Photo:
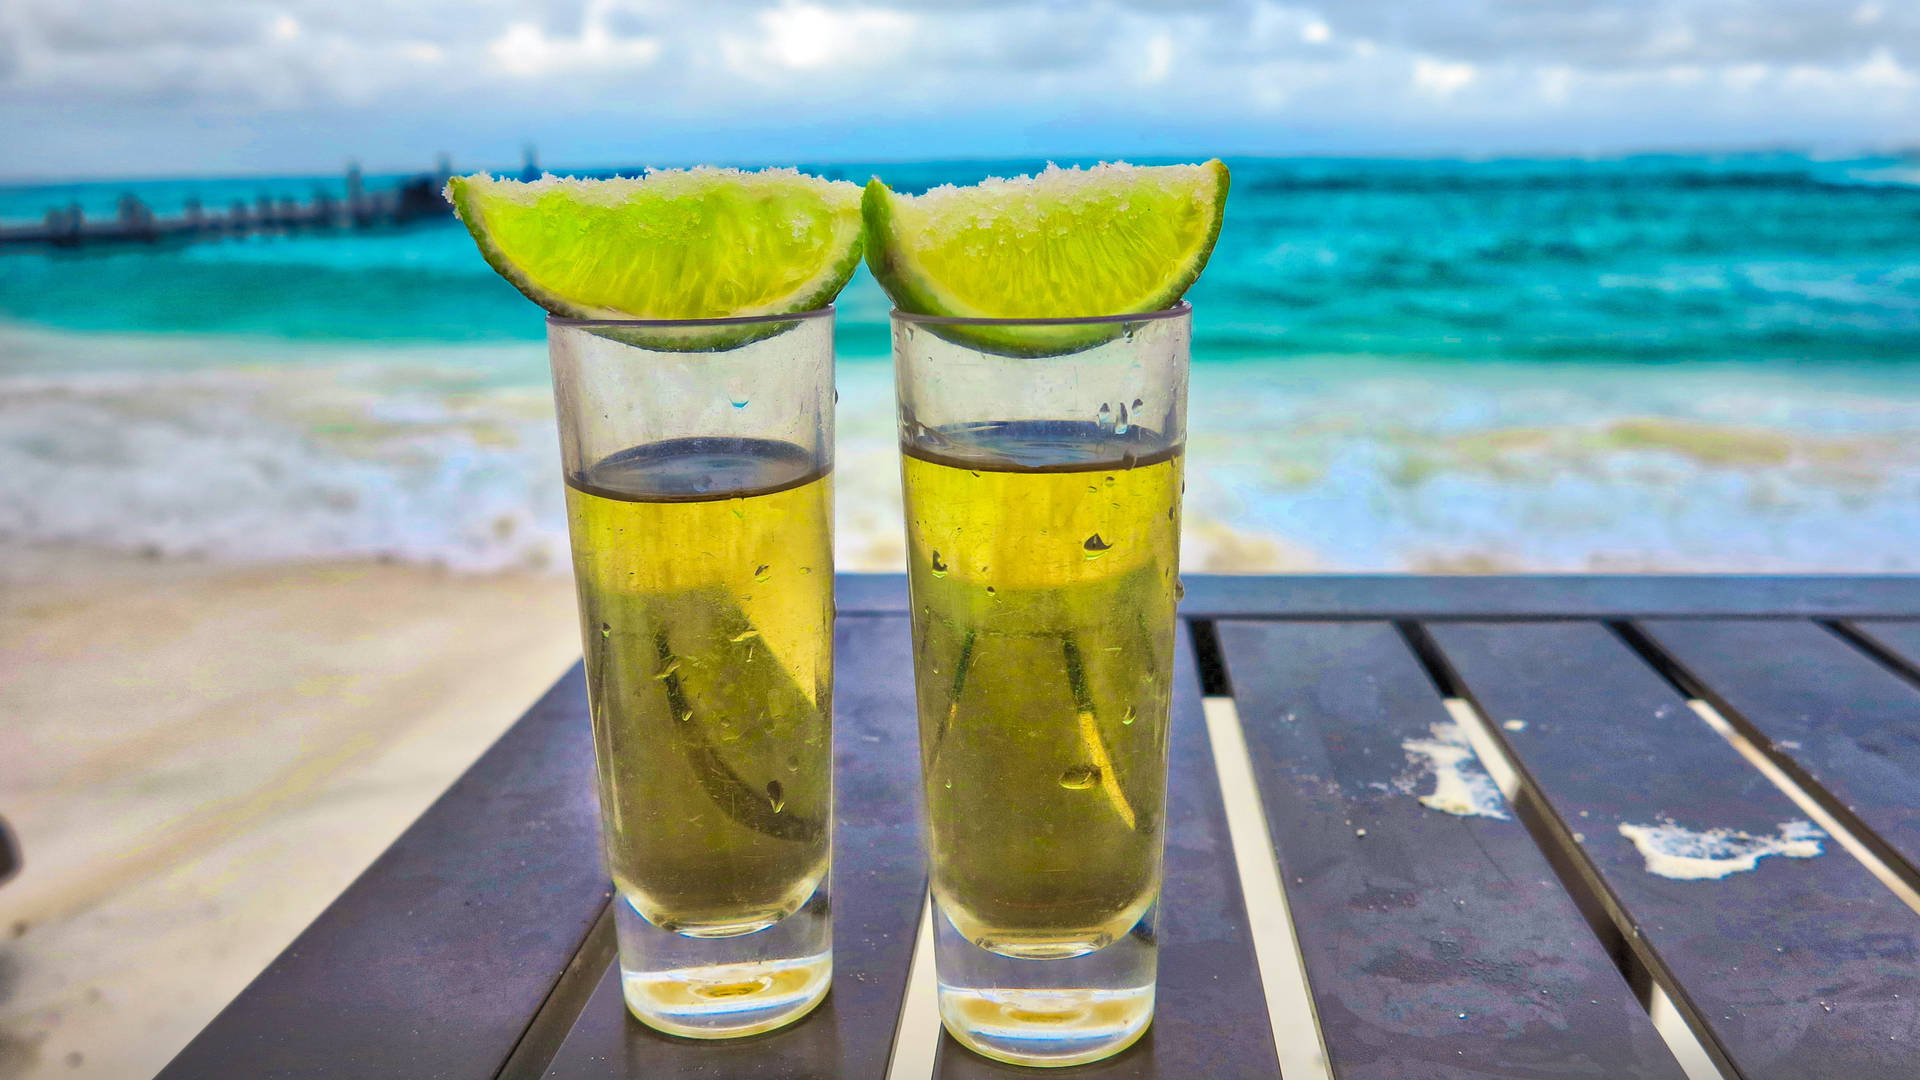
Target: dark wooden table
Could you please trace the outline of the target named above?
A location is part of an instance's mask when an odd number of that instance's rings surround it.
[[[1396,577],[1189,577],[1175,699],[1159,1015],[1147,1038],[1117,1059],[1065,1072],[1114,1077],[1274,1077],[1281,1073],[1264,985],[1287,959],[1304,971],[1328,1071],[1341,1080],[1684,1078],[1648,1007],[1667,1000],[1723,1076],[1755,1080],[1915,1080],[1920,1060],[1920,578]],[[802,1023],[770,1035],[715,1045],[660,1037],[626,1018],[612,962],[608,885],[600,869],[583,678],[574,668],[174,1060],[164,1078],[887,1077],[925,897],[904,582],[890,575],[841,578],[837,696],[836,975],[829,1001]],[[1298,959],[1255,950],[1243,883],[1278,869]],[[1271,866],[1237,867],[1213,747],[1244,748],[1259,795],[1233,817],[1243,853],[1271,845]],[[935,1073],[954,1078],[1023,1074],[971,1055],[940,1036]],[[1512,777],[1506,797],[1483,770]]]

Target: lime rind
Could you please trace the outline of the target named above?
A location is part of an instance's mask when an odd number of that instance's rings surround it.
[[[1164,310],[1177,302],[1200,275],[1217,242],[1230,180],[1227,168],[1216,159],[1199,165],[1138,167],[1115,162],[1088,169],[1051,167],[1036,176],[989,180],[968,189],[944,186],[918,196],[898,195],[876,177],[862,194],[868,265],[897,307],[911,313],[967,318],[1051,318],[1115,316]],[[1021,356],[1060,355],[1096,346],[1122,334],[1124,322],[1004,326],[931,324],[926,328],[945,339],[993,353]]]
[[[843,289],[861,261],[864,238],[857,185],[779,169],[754,172],[703,167],[687,170],[655,170],[635,179],[588,180],[552,177],[530,182],[495,179],[484,174],[449,179],[445,193],[489,265],[530,299],[555,315],[576,319],[690,320],[797,313],[826,306]],[[779,321],[719,327],[628,327],[594,332],[662,351],[715,351],[771,336],[793,324]]]

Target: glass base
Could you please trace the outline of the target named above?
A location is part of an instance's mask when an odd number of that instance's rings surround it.
[[[825,951],[815,956],[788,960],[748,962],[657,972],[622,972],[624,998],[631,1013],[648,1026],[666,1033],[690,1038],[717,1039],[746,1036],[776,1029],[803,1017],[823,1000],[831,983],[831,954]]]
[[[615,918],[624,1001],[634,1017],[655,1030],[682,1037],[712,1039],[741,1037],[773,1030],[802,1018],[824,999],[832,982],[831,928],[828,892],[824,880],[800,910],[761,929],[722,937],[673,932],[646,920],[627,896],[615,896]]]
[[[1131,931],[1101,948],[1042,957],[987,950],[961,934],[935,901],[935,956],[938,979],[938,1007],[944,1027],[959,1043],[986,1057],[1022,1066],[1069,1066],[1101,1060],[1119,1053],[1139,1039],[1152,1022],[1155,1005],[1156,946],[1154,940],[1155,909],[1150,907]]]

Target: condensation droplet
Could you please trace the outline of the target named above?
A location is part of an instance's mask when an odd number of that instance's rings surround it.
[[[1131,726],[1134,722],[1136,718],[1135,710],[1130,706],[1125,709],[1120,722],[1124,726]]]
[[[754,580],[759,583],[764,583],[768,581],[770,577],[770,564],[762,564],[755,570]]]
[[[1126,434],[1131,428],[1127,404],[1123,403],[1120,407],[1119,414],[1119,419],[1115,431],[1116,434]]]
[[[1110,403],[1103,402],[1096,414],[1096,422],[1099,429],[1103,431],[1111,431],[1113,424],[1113,415]]]
[[[1137,398],[1132,401],[1132,408],[1137,412],[1143,405],[1142,399]]]
[[[1176,580],[1175,596],[1177,602],[1184,599],[1185,593],[1184,585],[1183,581]]]
[[[933,575],[937,578],[944,578],[950,568],[942,561],[938,551],[931,552],[931,568]]]
[[[785,764],[788,771],[792,773],[799,772],[800,762],[798,755],[790,755],[787,759]]]
[[[603,638],[610,638],[612,629],[609,623],[603,622],[600,626],[600,632]]]
[[[680,666],[680,661],[677,656],[669,661],[665,667],[654,677],[656,681],[664,680],[674,675],[678,670]]]
[[[729,641],[733,643],[740,643],[757,636],[759,632],[756,628],[749,628],[729,638]]]
[[[784,808],[785,803],[783,787],[778,780],[770,780],[766,786],[766,790],[770,806],[775,813],[781,812]]]
[[[995,588],[991,586],[987,586],[985,591],[988,596],[997,596]]]
[[[1078,764],[1069,767],[1061,773],[1058,781],[1060,786],[1069,790],[1084,790],[1090,788],[1099,781],[1101,773],[1099,767],[1089,764]]]
[[[1104,540],[1099,534],[1095,533],[1083,540],[1083,547],[1087,554],[1088,559],[1098,558],[1103,553],[1111,549],[1112,545]]]

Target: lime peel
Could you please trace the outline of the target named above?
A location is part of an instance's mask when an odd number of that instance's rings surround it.
[[[496,179],[484,174],[451,178],[444,192],[490,265],[525,295],[556,315],[591,319],[692,319],[789,314],[823,307],[839,293],[859,264],[863,242],[858,185],[810,176],[789,168],[754,172],[700,166],[690,170],[650,170],[640,178],[589,180],[548,176],[529,182]]]
[[[861,200],[868,233],[867,258],[876,278],[901,310],[918,314],[970,318],[1054,318],[1111,316],[1164,310],[1177,302],[1204,269],[1219,235],[1230,177],[1218,159],[1197,165],[1135,166],[1120,162],[1083,169],[1052,166],[1031,177],[991,178],[973,187],[940,186],[918,196],[897,194],[875,177]],[[994,351],[1025,355],[1049,355],[1090,347],[1119,333],[1110,327],[947,327],[941,336]]]

